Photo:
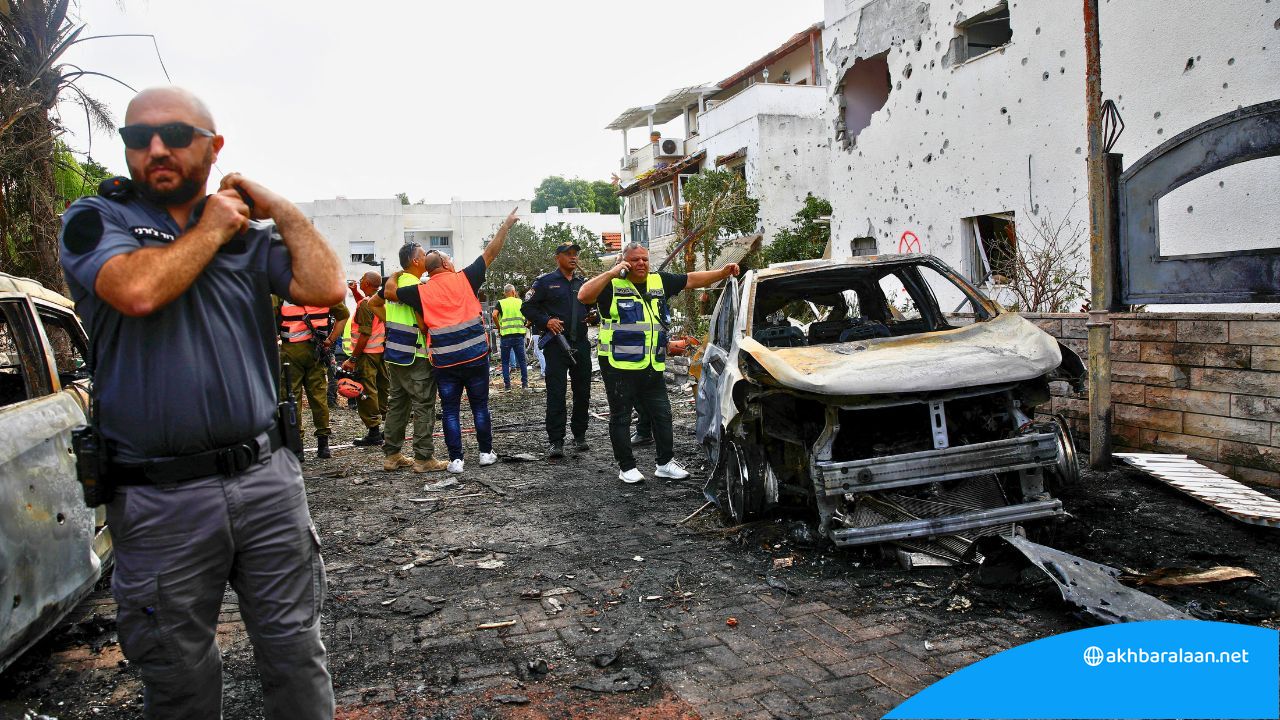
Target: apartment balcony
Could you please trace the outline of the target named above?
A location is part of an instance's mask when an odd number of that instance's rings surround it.
[[[676,138],[663,138],[657,143],[646,143],[643,147],[632,149],[621,161],[621,171],[619,175],[624,184],[645,173],[665,166],[675,162],[685,156],[686,141]],[[674,153],[663,151],[663,144],[667,145],[667,150],[674,149]]]
[[[692,152],[709,146],[718,136],[762,115],[787,116],[807,118],[822,118],[826,104],[826,87],[819,85],[794,85],[778,83],[757,83],[714,105],[698,115],[696,147],[687,147],[685,152]],[[708,156],[714,155],[709,149]]]

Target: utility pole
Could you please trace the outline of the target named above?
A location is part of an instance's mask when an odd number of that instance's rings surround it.
[[[1088,322],[1088,376],[1090,467],[1102,471],[1110,467],[1112,422],[1110,348],[1111,325],[1108,314],[1111,302],[1111,243],[1105,228],[1109,227],[1104,149],[1101,91],[1099,14],[1099,0],[1083,0],[1083,14],[1085,35],[1085,93],[1088,153],[1087,160],[1091,273],[1091,296]]]

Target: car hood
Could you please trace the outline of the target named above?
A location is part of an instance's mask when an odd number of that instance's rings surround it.
[[[992,319],[956,329],[916,335],[793,348],[769,348],[748,337],[741,340],[740,349],[748,353],[779,385],[799,391],[838,396],[916,393],[1021,381],[1041,376],[1057,368],[1062,357],[1056,340],[1020,315],[1005,312]]]

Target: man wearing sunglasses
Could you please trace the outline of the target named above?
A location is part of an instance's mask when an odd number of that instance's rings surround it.
[[[107,508],[116,561],[112,584],[121,647],[143,678],[147,718],[218,718],[221,711],[221,656],[214,637],[226,583],[236,590],[262,682],[266,718],[332,718],[335,704],[318,622],[326,583],[317,534],[309,514],[298,461],[285,446],[277,416],[275,324],[271,294],[301,305],[329,307],[341,302],[345,291],[338,259],[302,213],[281,196],[236,173],[223,177],[215,194],[204,196],[210,170],[225,142],[201,100],[178,88],[159,88],[141,92],[129,104],[121,134],[132,181],[116,178],[103,183],[101,196],[80,199],[64,213],[60,252],[71,295],[90,333],[95,407],[91,420],[107,449],[100,474],[116,491]]]

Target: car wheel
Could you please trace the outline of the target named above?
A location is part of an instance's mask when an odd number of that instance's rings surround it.
[[[1066,420],[1060,415],[1053,415],[1054,432],[1057,437],[1058,453],[1057,463],[1048,469],[1049,491],[1056,494],[1063,489],[1076,486],[1080,481],[1080,472],[1074,440]]]
[[[764,496],[763,471],[763,459],[756,457],[759,453],[748,450],[740,440],[727,439],[720,446],[722,481],[719,505],[723,519],[728,523],[741,524],[760,517]]]

